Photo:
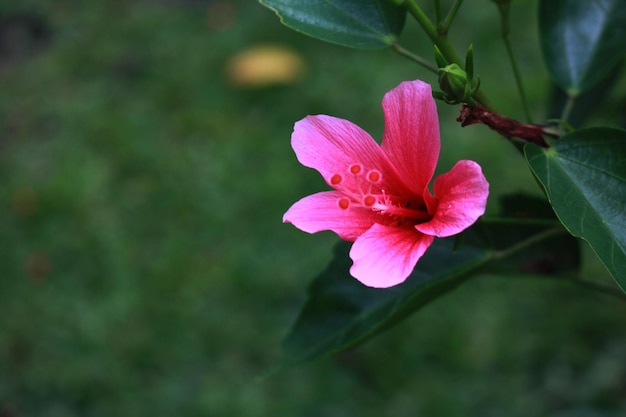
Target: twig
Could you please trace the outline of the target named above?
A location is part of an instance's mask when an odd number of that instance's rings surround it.
[[[397,42],[392,42],[391,48],[397,53],[411,60],[424,67],[430,71],[436,74],[438,69],[435,65],[423,58],[411,52],[400,46]]]
[[[533,124],[526,124],[501,115],[490,110],[478,103],[472,107],[464,103],[461,108],[459,117],[456,120],[461,123],[462,127],[474,124],[485,124],[491,129],[497,132],[508,139],[518,138],[524,141],[536,144],[542,147],[549,147],[544,138],[544,135],[557,138],[559,135],[545,131],[545,126]]]
[[[497,5],[500,13],[501,25],[501,33],[512,68],[518,91],[521,99],[527,122],[532,124],[532,118],[525,92],[520,71],[515,57],[510,39],[510,29],[509,18],[510,2],[498,2]]]
[[[622,300],[626,302],[626,294],[622,291],[618,289],[601,284],[596,283],[592,281],[584,279],[578,276],[572,278],[572,282],[582,286],[604,294],[612,296]]]
[[[544,240],[567,232],[560,226],[549,229],[537,234],[530,237],[517,243],[508,248],[496,251],[493,254],[493,258],[497,260],[501,260],[519,251],[536,243],[540,242]]]
[[[449,11],[445,19],[438,29],[440,34],[446,34],[448,31],[459,9],[463,2],[463,0],[456,0],[455,2]]]
[[[577,97],[577,95],[572,94],[568,94],[564,107],[561,114],[560,119],[566,123],[568,119],[572,109]]]
[[[502,224],[525,225],[548,226],[560,226],[560,222],[556,220],[537,218],[510,217],[497,217],[483,216],[480,221],[484,223],[493,224]]]
[[[455,63],[464,69],[464,62],[458,54],[448,38],[446,33],[438,33],[437,28],[417,4],[414,0],[404,0],[401,4],[406,8],[409,13],[413,16],[431,40],[439,49],[442,54],[449,63]],[[480,89],[473,98],[484,105],[484,106],[491,107],[491,103]]]
[[[496,251],[492,254],[495,260],[502,260],[534,244],[563,233],[567,233],[565,229],[561,227],[554,227],[532,236],[505,249]],[[540,278],[549,278],[563,281],[567,280],[571,282],[594,291],[626,301],[626,294],[620,289],[597,283],[583,278],[579,276],[567,277],[548,275],[538,275],[534,274],[529,276],[536,276]]]

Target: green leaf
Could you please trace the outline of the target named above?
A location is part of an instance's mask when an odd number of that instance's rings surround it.
[[[533,172],[542,185],[554,210],[562,223],[572,234],[587,241],[622,289],[626,289],[626,131],[612,128],[590,128],[576,131],[562,137],[552,148],[546,149],[530,144],[524,146],[526,158]]]
[[[626,52],[626,2],[622,0],[540,0],[539,15],[539,24],[543,54],[549,69],[557,84],[571,95],[575,96],[587,90],[607,76],[620,60]]]
[[[397,323],[426,303],[451,290],[468,278],[470,274],[486,263],[491,254],[486,250],[466,245],[456,252],[453,252],[453,239],[437,239],[420,260],[416,269],[409,279],[402,284],[391,288],[382,289],[368,288],[349,275],[351,261],[348,255],[350,244],[341,241],[336,247],[334,259],[325,271],[315,279],[309,289],[307,301],[297,321],[285,342],[285,353],[284,366],[319,356],[334,353],[354,346]]]
[[[474,228],[475,232],[480,234],[488,247],[503,250],[513,247],[518,243],[552,230],[560,225],[551,206],[545,198],[532,196],[520,193],[503,196],[500,200],[500,217],[479,222]],[[580,248],[579,241],[561,228],[563,232],[537,242],[502,259],[491,261],[487,267],[490,272],[516,272],[545,275],[560,275],[580,268]]]
[[[317,357],[332,354],[355,346],[402,321],[428,303],[449,292],[484,268],[500,273],[519,271],[530,273],[559,273],[576,267],[578,262],[577,240],[565,232],[551,236],[540,242],[541,246],[524,247],[515,253],[509,253],[508,249],[522,240],[550,231],[562,229],[550,208],[544,209],[545,203],[537,210],[537,201],[518,195],[512,201],[516,208],[514,212],[508,213],[506,221],[523,219],[520,223],[492,224],[480,223],[459,237],[444,239],[437,239],[420,260],[411,276],[403,283],[392,288],[380,289],[366,287],[348,274],[352,262],[348,256],[350,244],[342,241],[336,246],[334,258],[326,269],[313,282],[309,288],[307,301],[284,343],[285,355],[279,368]],[[539,213],[539,218],[532,217]],[[506,253],[510,258],[504,259]]]
[[[604,118],[612,116],[621,117],[621,112],[614,106],[612,107],[604,100],[614,89],[624,68],[622,60],[611,72],[607,77],[587,91],[579,95],[577,100],[575,100],[566,121],[576,128],[583,127],[587,119],[594,114],[602,114]],[[548,113],[548,119],[557,119],[562,116],[562,111],[568,99],[567,95],[563,90],[553,83],[550,87],[551,93],[551,101]],[[607,115],[607,109],[616,109]]]
[[[261,4],[275,11],[283,24],[297,31],[318,39],[350,47],[368,49],[384,48],[391,45],[403,29],[406,16],[406,11],[403,7],[397,6],[386,0],[260,0]]]

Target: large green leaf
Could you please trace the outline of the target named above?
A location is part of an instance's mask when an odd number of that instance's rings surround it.
[[[297,321],[285,342],[285,365],[340,351],[356,345],[398,322],[427,302],[449,291],[468,278],[470,273],[475,271],[489,260],[491,254],[486,250],[465,245],[455,254],[452,239],[437,239],[420,261],[419,265],[409,279],[400,285],[385,289],[377,289],[364,286],[349,275],[351,261],[348,255],[350,244],[342,242],[335,247],[335,257],[326,270],[316,278],[309,289],[308,299]]]
[[[551,148],[546,149],[530,144],[525,145],[526,158],[537,179],[541,182],[556,214],[568,230],[574,235],[587,241],[622,289],[626,289],[626,131],[612,128],[590,128],[576,131],[564,136]]]
[[[519,243],[536,236],[540,236],[549,231],[559,232],[550,238],[544,238],[526,247],[522,250],[516,250],[504,258],[490,262],[487,267],[490,272],[516,272],[545,275],[560,275],[580,268],[580,249],[579,240],[566,233],[564,229],[557,227],[559,223],[548,201],[540,196],[532,196],[520,193],[503,196],[500,200],[500,217],[491,219],[489,222],[481,221],[473,229],[473,233],[464,234],[468,240],[477,234],[483,241],[474,241],[477,246],[481,245],[499,250],[516,247]]]
[[[481,223],[462,235],[460,248],[456,238],[437,239],[420,260],[411,276],[403,283],[395,287],[384,289],[367,288],[349,275],[351,261],[348,255],[350,243],[341,242],[336,246],[334,258],[327,268],[313,282],[308,291],[308,298],[297,320],[285,341],[285,355],[281,367],[316,357],[331,354],[357,345],[396,324],[425,305],[450,291],[484,268],[501,273],[513,270],[536,274],[560,273],[578,267],[578,249],[575,238],[564,232],[548,206],[548,213],[541,207],[539,213],[535,208],[537,201],[517,196],[504,202],[504,212],[509,217],[500,219],[507,222],[519,219],[522,223]],[[507,250],[523,240],[559,229],[564,233],[550,235],[540,242],[540,247],[525,247],[513,252]],[[513,206],[514,210],[508,210],[506,204]]]
[[[540,0],[539,19],[542,50],[548,67],[557,84],[571,95],[576,95],[587,90],[608,75],[626,53],[626,1],[622,0]]]
[[[613,105],[606,99],[615,88],[617,83],[619,83],[623,70],[626,68],[622,60],[607,77],[588,90],[580,94],[573,104],[570,110],[566,121],[574,127],[579,128],[583,127],[589,117],[601,114],[603,118],[611,118],[615,119],[621,117],[620,109]],[[557,119],[561,117],[563,109],[567,104],[568,99],[568,94],[553,82],[550,88],[551,101],[546,119]],[[606,114],[608,110],[611,114]]]
[[[319,39],[355,48],[373,49],[387,47],[392,44],[400,33],[404,25],[406,14],[405,8],[394,5],[387,0],[259,0],[262,4],[275,11],[283,24],[295,30]]]

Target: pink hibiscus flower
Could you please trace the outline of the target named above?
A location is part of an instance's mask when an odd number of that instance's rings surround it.
[[[383,288],[399,284],[409,276],[420,258],[432,243],[435,237],[446,237],[457,234],[470,226],[484,213],[489,186],[478,163],[467,160],[459,161],[451,170],[435,179],[432,194],[427,187],[434,173],[440,150],[439,122],[430,86],[421,80],[402,83],[385,95],[382,104],[385,120],[385,129],[382,144],[378,145],[368,133],[349,121],[325,115],[308,116],[295,124],[292,140],[292,146],[300,163],[317,170],[334,190],[317,193],[300,199],[285,213],[283,220],[308,233],[331,229],[344,240],[354,242],[350,254],[353,264],[350,271],[351,275],[367,286]]]

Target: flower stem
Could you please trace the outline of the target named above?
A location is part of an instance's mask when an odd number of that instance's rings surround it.
[[[513,71],[517,87],[522,103],[526,118],[528,123],[532,123],[532,118],[525,92],[520,71],[515,57],[510,39],[510,29],[509,18],[510,2],[498,2],[497,5],[500,13],[501,25],[501,33],[505,46]]]
[[[579,276],[571,276],[571,277],[556,275],[523,274],[520,278],[538,278],[544,280],[549,279],[554,281],[567,282],[572,283],[599,293],[613,297],[626,302],[626,294],[619,289],[612,286],[597,283]]]
[[[432,41],[439,49],[441,53],[449,63],[454,63],[458,65],[463,69],[465,68],[464,60],[460,57],[450,42],[446,33],[440,33],[432,22],[417,4],[414,0],[407,0],[402,3],[407,10],[416,20]],[[477,101],[487,107],[492,107],[486,96],[479,90],[474,97]],[[452,16],[452,19],[454,16],[455,12]]]
[[[547,219],[541,218],[530,218],[508,217],[495,217],[483,216],[480,221],[485,223],[492,224],[504,224],[525,225],[548,226],[558,226],[561,224],[556,220]]]
[[[414,0],[407,0],[404,4],[410,14],[411,14],[433,42],[439,49],[444,57],[451,63],[455,63],[463,68],[464,64],[462,59],[457,53],[449,41],[445,33],[444,34],[440,34],[435,26]]]
[[[433,64],[427,60],[407,50],[401,46],[396,42],[392,42],[391,48],[397,53],[411,60],[424,67],[433,73],[437,74],[438,68]]]
[[[438,29],[439,33],[444,34],[448,31],[459,9],[463,2],[463,0],[456,0],[455,2],[449,11],[445,19]]]
[[[551,237],[556,236],[563,233],[566,233],[565,229],[559,226],[544,231],[519,242],[511,247],[501,250],[495,251],[493,254],[493,258],[496,260],[501,260],[516,253],[517,252],[526,248],[534,244],[542,241]]]
[[[564,107],[561,114],[560,119],[565,122],[567,122],[567,118],[568,119],[574,104],[577,98],[577,95],[572,94],[568,94]]]
[[[435,13],[436,17],[436,21],[438,26],[442,24],[441,4],[440,0],[434,0]]]
[[[618,298],[626,302],[626,295],[622,290],[618,289],[601,284],[588,280],[582,278],[578,276],[572,278],[572,282],[584,287],[591,289],[598,292]]]
[[[559,226],[544,231],[528,238],[508,248],[493,252],[493,260],[502,260],[532,245],[562,233],[566,233],[565,229]],[[578,276],[566,278],[571,282],[594,291],[626,301],[626,294],[619,289],[591,281]],[[545,275],[540,275],[541,278],[549,278],[563,280],[565,279],[559,276]]]

